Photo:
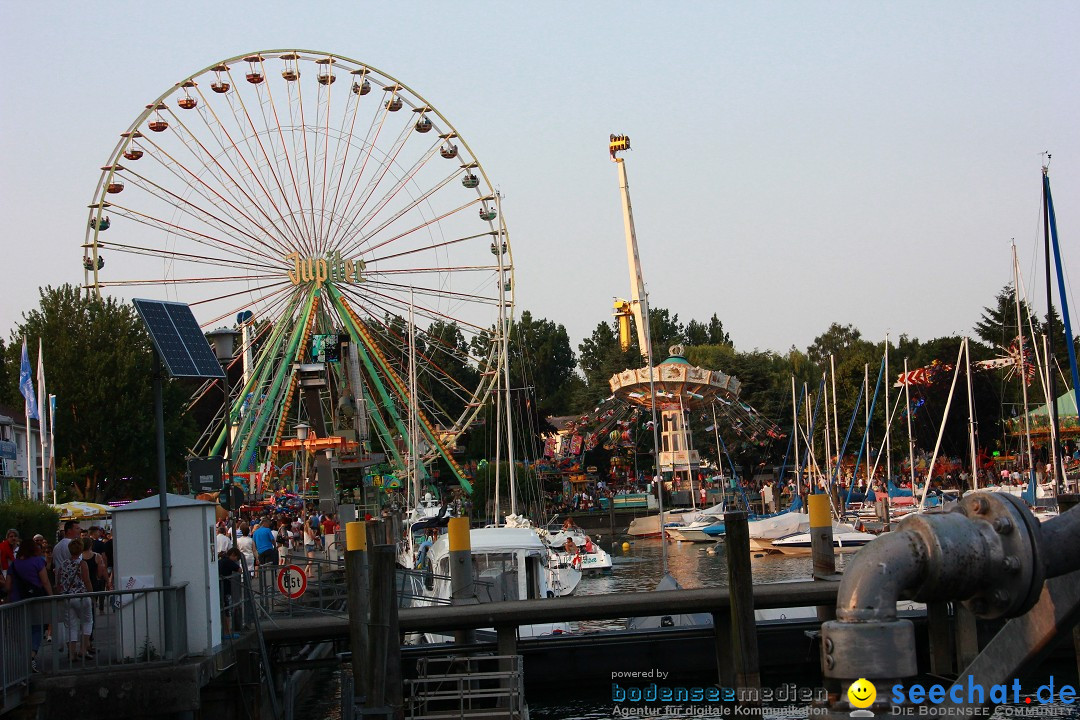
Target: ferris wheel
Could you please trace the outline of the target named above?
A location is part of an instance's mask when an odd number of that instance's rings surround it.
[[[428,457],[442,453],[473,422],[496,382],[500,343],[495,340],[513,308],[513,262],[498,196],[474,153],[452,124],[422,96],[391,76],[364,63],[335,54],[303,50],[270,50],[229,58],[183,78],[147,105],[121,136],[102,172],[91,203],[83,252],[84,284],[87,293],[157,297],[188,302],[205,330],[236,322],[248,329],[236,362],[244,361],[244,382],[229,408],[238,469],[253,468],[263,450],[289,434],[299,418],[296,367],[312,360],[316,337],[346,337],[362,356],[362,380],[350,382],[345,368],[330,386],[350,388],[356,399],[368,399],[383,447],[402,444],[403,417],[410,407],[420,418]],[[205,435],[199,452],[220,453],[225,424],[222,415],[219,427]],[[414,346],[415,394],[403,381],[411,337]],[[412,316],[414,331],[402,322]]]

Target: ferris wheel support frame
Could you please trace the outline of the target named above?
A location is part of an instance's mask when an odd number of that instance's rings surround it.
[[[335,307],[355,342],[364,349],[358,354],[368,372],[368,378],[376,388],[401,437],[405,438],[409,437],[407,429],[400,417],[372,361],[374,359],[400,399],[408,402],[409,394],[403,382],[390,366],[359,323],[358,319],[338,289],[329,283],[327,289],[331,304]],[[418,411],[419,426],[426,439],[445,461],[462,487],[471,495],[472,485],[457,462],[434,431],[429,419],[423,413]],[[410,448],[410,453],[416,453],[416,448]]]

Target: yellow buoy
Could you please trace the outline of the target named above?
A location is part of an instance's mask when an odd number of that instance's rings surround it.
[[[622,549],[624,552],[629,550],[631,545],[627,542],[623,542],[622,547]]]

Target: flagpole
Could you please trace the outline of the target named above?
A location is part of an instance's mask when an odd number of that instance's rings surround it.
[[[39,350],[37,370],[38,383],[37,394],[37,399],[39,422],[39,439],[41,450],[41,476],[39,480],[40,497],[43,503],[47,496],[48,460],[48,453],[50,449],[48,445],[46,404],[48,399],[45,389],[45,379],[43,363],[43,349],[41,337],[39,340]]]
[[[56,395],[51,394],[48,396],[49,410],[49,443],[50,449],[49,466],[53,503],[55,506],[57,503],[56,475],[55,454],[55,439],[54,432]]]

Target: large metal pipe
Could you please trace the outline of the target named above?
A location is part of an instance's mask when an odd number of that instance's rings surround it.
[[[1038,599],[1045,578],[1079,565],[1079,559],[1047,558],[1041,549],[1049,537],[1063,541],[1080,531],[1080,515],[1068,514],[1041,526],[1019,498],[1002,492],[969,494],[950,512],[918,514],[904,520],[898,531],[881,537],[862,549],[844,575],[837,597],[837,620],[822,625],[822,665],[825,676],[850,683],[864,677],[878,685],[916,675],[912,624],[896,617],[896,601],[905,598],[926,602],[956,600],[982,618],[1016,617],[1028,611]],[[841,712],[851,709],[844,695],[832,709]],[[888,712],[887,699],[873,709]]]

